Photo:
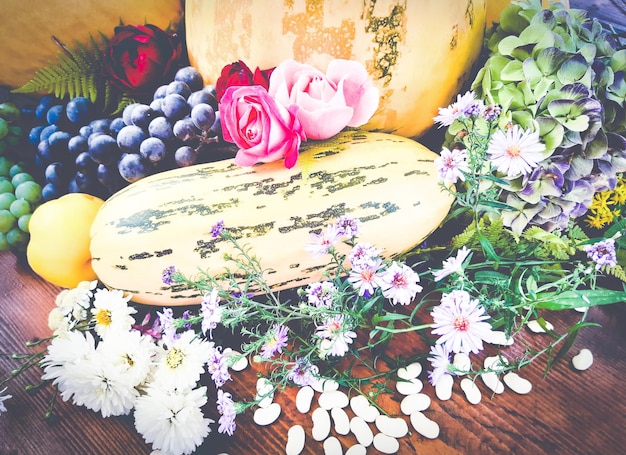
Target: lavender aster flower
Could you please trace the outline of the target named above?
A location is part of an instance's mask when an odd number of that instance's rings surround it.
[[[306,291],[306,296],[308,303],[318,308],[329,308],[332,306],[333,300],[337,292],[337,289],[333,282],[329,281],[322,282],[316,282],[308,285]]]
[[[348,279],[352,286],[359,291],[359,295],[368,298],[372,296],[377,288],[383,287],[384,283],[382,276],[379,272],[382,265],[382,260],[378,259],[376,261],[353,268],[350,272]]]
[[[596,271],[600,269],[604,266],[613,267],[617,266],[617,262],[614,239],[610,238],[589,245],[585,245],[583,248],[587,255],[595,264]]]
[[[436,386],[443,376],[450,373],[449,368],[451,364],[451,354],[448,348],[445,344],[436,344],[430,348],[430,354],[431,356],[427,358],[434,370],[428,372],[429,382],[434,386]]]
[[[222,233],[224,228],[224,222],[225,221],[221,220],[215,224],[211,229],[211,235],[214,239],[215,238],[219,237]]]
[[[315,376],[318,372],[318,368],[310,363],[307,358],[298,358],[295,363],[288,376],[288,379],[295,383],[296,385],[301,386],[311,385],[315,380]]]
[[[170,266],[163,270],[162,275],[162,283],[168,286],[172,286],[175,282],[173,279],[173,275],[176,271],[176,270],[175,266]]]
[[[222,387],[227,381],[232,379],[228,369],[228,359],[222,352],[221,347],[215,346],[212,342],[209,352],[207,366],[208,371],[217,388]]]
[[[383,283],[383,296],[391,300],[394,305],[398,303],[402,305],[407,305],[411,303],[417,293],[421,292],[422,286],[418,285],[419,280],[419,275],[412,270],[408,265],[393,262],[382,277]]]
[[[476,100],[474,92],[469,91],[462,95],[457,95],[456,102],[453,103],[446,108],[438,108],[438,115],[432,119],[441,126],[450,126],[455,120],[464,116],[471,115],[476,112],[477,107],[476,104],[480,104],[478,108],[480,113],[480,105],[482,105],[482,101]]]
[[[351,264],[353,269],[359,269],[363,267],[371,268],[374,264],[380,263],[380,255],[381,251],[377,249],[370,243],[360,242],[355,245],[348,254],[348,259]]]
[[[464,173],[468,173],[470,170],[467,161],[467,149],[453,149],[452,151],[445,147],[443,147],[439,156],[434,160],[434,164],[438,172],[440,179],[446,184],[455,184],[459,180],[464,181],[465,177]]]
[[[336,224],[330,224],[319,234],[311,233],[313,240],[305,246],[305,250],[315,257],[330,253],[330,248],[338,242],[341,235],[339,228]]]
[[[339,229],[340,234],[346,236],[350,238],[358,235],[361,223],[360,220],[354,218],[346,215],[342,215],[337,221],[337,225]]]
[[[231,437],[236,429],[236,421],[235,423],[236,412],[233,400],[231,394],[220,389],[217,390],[217,409],[221,416],[218,421],[219,425],[218,432],[223,434],[225,433]]]
[[[278,324],[274,324],[267,335],[267,339],[261,349],[261,356],[266,359],[272,358],[277,353],[282,353],[282,348],[287,346],[288,336],[288,327]]]
[[[203,318],[201,326],[202,333],[205,335],[208,330],[210,338],[212,338],[212,330],[216,328],[221,321],[222,317],[222,309],[219,304],[219,294],[217,288],[213,288],[210,294],[206,293],[201,304],[201,313]]]
[[[443,262],[443,269],[433,272],[433,276],[435,281],[439,281],[447,276],[451,275],[453,273],[461,274],[463,271],[462,265],[467,257],[471,252],[471,250],[464,246],[457,251],[456,257],[451,257],[447,259]]]
[[[349,346],[358,335],[348,327],[344,321],[344,315],[340,314],[333,317],[328,318],[322,325],[317,327],[316,331],[316,335],[322,339],[320,346],[320,357],[324,358],[329,355],[342,357],[349,350]]]
[[[176,328],[174,324],[173,310],[170,308],[164,308],[162,313],[156,312],[159,319],[159,323],[163,334],[163,338],[166,345],[172,346],[176,340],[181,336],[176,333]]]

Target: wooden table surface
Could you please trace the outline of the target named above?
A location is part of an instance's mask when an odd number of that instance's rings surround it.
[[[501,395],[492,396],[481,382],[477,382],[484,396],[480,404],[472,405],[467,402],[456,380],[452,397],[449,401],[438,401],[423,372],[424,392],[432,398],[431,407],[424,413],[439,424],[441,431],[438,440],[426,439],[415,432],[400,440],[400,454],[572,454],[597,455],[625,453],[626,442],[626,305],[621,304],[590,311],[589,319],[603,326],[583,329],[570,353],[544,377],[545,358],[522,370],[519,374],[533,382],[533,391],[527,395],[518,395],[508,389]],[[8,392],[14,397],[4,402],[9,411],[0,415],[0,455],[80,455],[84,454],[131,455],[148,455],[152,448],[136,433],[131,417],[104,418],[88,410],[57,400],[56,418],[52,423],[43,419],[53,389],[47,386],[35,394],[26,393],[23,386],[38,383],[41,372],[35,368],[10,383]],[[26,351],[23,342],[49,335],[47,316],[60,289],[37,277],[11,253],[0,253],[0,378],[4,376],[20,364],[9,355]],[[295,409],[295,389],[290,389],[276,397],[283,410],[281,417],[269,427],[260,427],[253,423],[251,412],[238,416],[236,435],[229,437],[212,433],[196,454],[283,454],[288,428],[301,423],[307,434],[306,454],[323,454],[322,444],[310,438],[312,424],[310,416],[301,414]],[[571,0],[571,6],[588,9],[590,13],[615,24],[624,24],[624,0]],[[247,399],[254,394],[256,372],[249,367],[225,386],[236,399]],[[395,338],[388,351],[392,355],[425,352],[426,348],[414,334]],[[571,356],[583,348],[589,348],[594,354],[594,365],[588,370],[578,373],[569,363]],[[579,316],[573,312],[545,316],[558,331],[564,330]],[[380,403],[388,412],[399,413],[399,396],[384,396]],[[524,333],[524,340],[534,346],[542,346],[547,335]],[[338,437],[345,449],[356,442],[353,435]],[[206,412],[215,419],[214,397],[209,399]],[[505,356],[521,352],[519,344],[503,351]],[[497,351],[489,346],[484,355],[492,355]],[[376,455],[377,451],[370,447],[368,453]]]

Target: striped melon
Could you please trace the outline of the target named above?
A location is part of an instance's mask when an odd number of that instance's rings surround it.
[[[362,220],[361,241],[371,242],[388,256],[403,252],[422,242],[440,223],[450,208],[452,197],[440,188],[433,160],[438,155],[413,140],[391,134],[351,131],[342,133],[329,141],[304,143],[297,165],[289,170],[279,161],[242,169],[229,160],[182,168],[150,176],[130,185],[109,198],[100,209],[91,228],[92,267],[104,285],[132,293],[134,302],[169,306],[199,303],[201,297],[196,290],[165,287],[161,282],[162,270],[173,265],[190,277],[201,269],[213,274],[221,273],[225,265],[224,254],[232,251],[231,243],[211,236],[211,229],[219,220],[259,258],[263,267],[269,270],[266,277],[273,289],[286,289],[319,280],[329,257],[313,257],[304,250],[311,234],[345,213]]]
[[[253,69],[258,66],[262,69],[274,67],[289,58],[315,66],[324,72],[332,58],[353,59],[364,64],[381,95],[379,108],[364,129],[386,132],[414,138],[420,136],[433,126],[433,119],[439,107],[447,106],[470,78],[472,67],[480,52],[484,34],[487,0],[189,0],[185,1],[185,23],[189,61],[202,73],[206,83],[214,83],[225,65],[241,59]]]

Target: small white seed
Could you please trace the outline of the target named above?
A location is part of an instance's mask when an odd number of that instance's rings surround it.
[[[316,392],[321,393],[327,391],[334,391],[339,389],[339,384],[335,380],[327,378],[317,378],[312,382],[311,386]]]
[[[323,446],[325,455],[343,455],[343,450],[340,441],[336,437],[332,436],[324,440]]]
[[[410,417],[411,423],[415,430],[423,436],[429,439],[436,439],[439,435],[440,429],[438,424],[434,421],[425,416],[422,412],[414,412]]]
[[[320,407],[315,409],[312,414],[313,427],[312,428],[312,437],[317,441],[321,441],[325,440],[328,436],[330,432],[331,426],[331,420],[328,411]]]
[[[484,368],[496,371],[500,371],[504,369],[508,365],[508,361],[505,357],[501,356],[491,356],[485,358],[483,364]]]
[[[349,405],[349,399],[347,395],[343,392],[339,390],[333,390],[324,392],[319,396],[318,401],[319,405],[324,409],[329,410],[335,407],[343,408]]]
[[[450,399],[452,395],[452,389],[454,380],[452,376],[448,374],[444,374],[435,386],[435,391],[436,395],[440,400],[444,401]]]
[[[347,413],[343,409],[338,407],[331,408],[331,416],[333,420],[335,430],[338,434],[343,435],[347,435],[350,431],[350,420]]]
[[[277,420],[280,415],[281,411],[281,406],[277,403],[273,403],[265,408],[259,408],[255,410],[253,417],[254,422],[258,425],[265,426],[270,424]]]
[[[300,425],[293,425],[288,431],[287,436],[286,451],[286,455],[299,455],[303,450],[305,446],[305,442],[306,438],[304,428]]]
[[[255,397],[256,400],[260,400],[258,404],[259,408],[267,408],[273,402],[274,394],[273,390],[274,388],[273,384],[266,378],[262,377],[257,380],[256,388],[257,390]]]
[[[229,368],[237,372],[243,371],[248,365],[248,359],[240,353],[230,348],[226,348],[223,352],[224,356],[228,359],[228,361],[234,360],[234,362]]]
[[[374,436],[373,440],[373,444],[376,449],[381,452],[385,454],[394,454],[398,452],[399,448],[399,442],[395,438],[388,436],[383,433],[379,433]]]
[[[579,351],[579,353],[572,358],[572,364],[574,368],[580,371],[584,371],[591,367],[593,363],[593,356],[592,352],[588,349],[584,348]]]
[[[527,325],[528,329],[535,333],[545,333],[546,331],[539,323],[537,320],[532,320],[528,321],[526,325]],[[545,321],[545,325],[546,329],[551,330],[554,328],[552,324],[547,321]]]
[[[359,444],[365,447],[368,447],[372,444],[374,435],[370,427],[367,422],[360,417],[356,416],[350,420],[350,430],[356,438]]]
[[[492,331],[490,337],[486,341],[492,344],[503,346],[511,346],[514,342],[514,338],[512,337],[507,338],[505,331]]]
[[[429,396],[423,393],[419,393],[406,396],[401,402],[400,406],[402,413],[408,416],[417,411],[423,411],[427,409],[431,404],[431,400]]]
[[[313,397],[315,392],[309,385],[301,387],[296,396],[296,408],[300,413],[305,414],[309,412],[311,407]]]
[[[460,383],[460,386],[464,393],[467,400],[472,404],[478,404],[481,400],[482,395],[479,388],[477,386],[474,381],[468,378],[463,378]]]
[[[394,438],[400,438],[405,436],[408,432],[408,426],[406,422],[403,418],[399,417],[390,417],[382,414],[377,417],[375,422],[376,426],[380,432]]]
[[[453,366],[457,369],[461,371],[454,373],[457,375],[462,375],[466,372],[470,370],[471,366],[471,360],[469,356],[465,353],[455,353],[453,360]]]
[[[405,367],[401,368],[397,371],[397,375],[402,379],[408,380],[416,378],[420,375],[422,371],[422,365],[418,362],[413,362]]]
[[[362,395],[354,395],[350,400],[350,406],[353,412],[367,422],[374,422],[376,418],[380,413],[376,407],[372,406],[366,397]]]
[[[500,394],[504,392],[504,385],[495,372],[488,372],[480,374],[480,376],[485,385],[493,392],[497,394]]]
[[[502,380],[510,389],[519,394],[525,394],[529,393],[532,389],[532,384],[527,379],[520,377],[517,373],[513,372],[508,372],[503,376]]]
[[[345,452],[345,455],[366,455],[367,453],[367,448],[360,444],[356,444],[352,446]]]
[[[416,378],[404,381],[398,381],[396,384],[396,390],[401,394],[406,396],[407,395],[415,394],[419,393],[423,389],[423,385],[422,381]]]

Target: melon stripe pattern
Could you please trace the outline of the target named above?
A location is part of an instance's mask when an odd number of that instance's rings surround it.
[[[440,188],[433,162],[437,155],[415,141],[393,134],[347,131],[328,141],[313,141],[303,144],[298,162],[293,169],[285,169],[281,161],[242,168],[228,160],[182,168],[153,175],[130,185],[108,199],[97,214],[91,229],[92,266],[104,285],[132,293],[134,302],[157,305],[186,305],[199,303],[202,295],[183,286],[166,287],[161,282],[162,270],[173,265],[189,277],[202,270],[215,276],[234,264],[225,262],[224,254],[235,254],[229,241],[211,236],[211,227],[223,220],[227,229],[261,261],[268,284],[275,290],[290,288],[321,280],[329,258],[322,256],[314,257],[305,251],[305,245],[311,241],[311,233],[319,233],[324,226],[343,215],[349,215],[363,222],[359,241],[373,243],[387,258],[406,251],[422,242],[441,222],[450,208],[452,197]]]

